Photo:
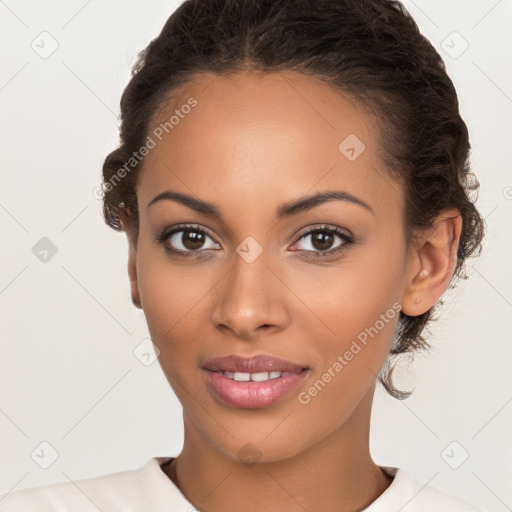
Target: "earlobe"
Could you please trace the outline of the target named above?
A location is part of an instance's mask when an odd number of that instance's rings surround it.
[[[402,302],[402,310],[404,314],[411,316],[418,316],[429,310],[437,301],[448,287],[457,263],[457,253],[462,227],[462,218],[457,210],[451,209],[443,212],[437,217],[432,226],[418,237],[416,247],[411,252],[407,287]]]

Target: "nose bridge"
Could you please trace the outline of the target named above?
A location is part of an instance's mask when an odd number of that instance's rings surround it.
[[[241,337],[248,337],[255,330],[262,326],[277,326],[281,327],[286,320],[286,308],[283,302],[279,285],[275,277],[268,267],[270,263],[270,251],[265,250],[255,240],[248,236],[236,249],[236,254],[234,254],[232,267],[224,281],[224,285],[220,291],[221,295],[215,306],[212,318],[216,326],[223,325],[229,328]]]

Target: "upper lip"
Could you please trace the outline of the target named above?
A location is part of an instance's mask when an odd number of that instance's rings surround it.
[[[308,368],[302,365],[293,363],[279,358],[267,355],[261,354],[250,357],[244,357],[234,354],[211,359],[202,366],[205,370],[216,371],[243,372],[250,373],[277,371],[285,372],[296,373]]]

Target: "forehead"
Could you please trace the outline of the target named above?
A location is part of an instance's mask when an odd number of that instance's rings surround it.
[[[396,194],[399,188],[386,173],[380,155],[380,134],[374,118],[361,104],[318,79],[296,72],[255,73],[246,71],[227,76],[212,74],[195,75],[193,79],[174,92],[154,116],[149,132],[156,145],[147,156],[139,182],[138,193],[142,207],[163,190],[175,190],[219,203],[229,198],[228,207],[239,213],[250,204],[266,204],[273,209],[274,203],[328,189],[342,189],[374,204],[385,201],[387,194]]]

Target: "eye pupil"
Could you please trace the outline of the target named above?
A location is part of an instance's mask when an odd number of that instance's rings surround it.
[[[329,233],[325,232],[318,232],[312,235],[312,242],[316,249],[321,250],[325,250],[329,249],[332,244],[333,235]],[[317,245],[317,242],[319,242],[320,246]]]
[[[189,230],[184,230],[182,237],[182,242],[185,247],[190,250],[198,249],[203,245],[204,241],[204,234],[197,231]]]

